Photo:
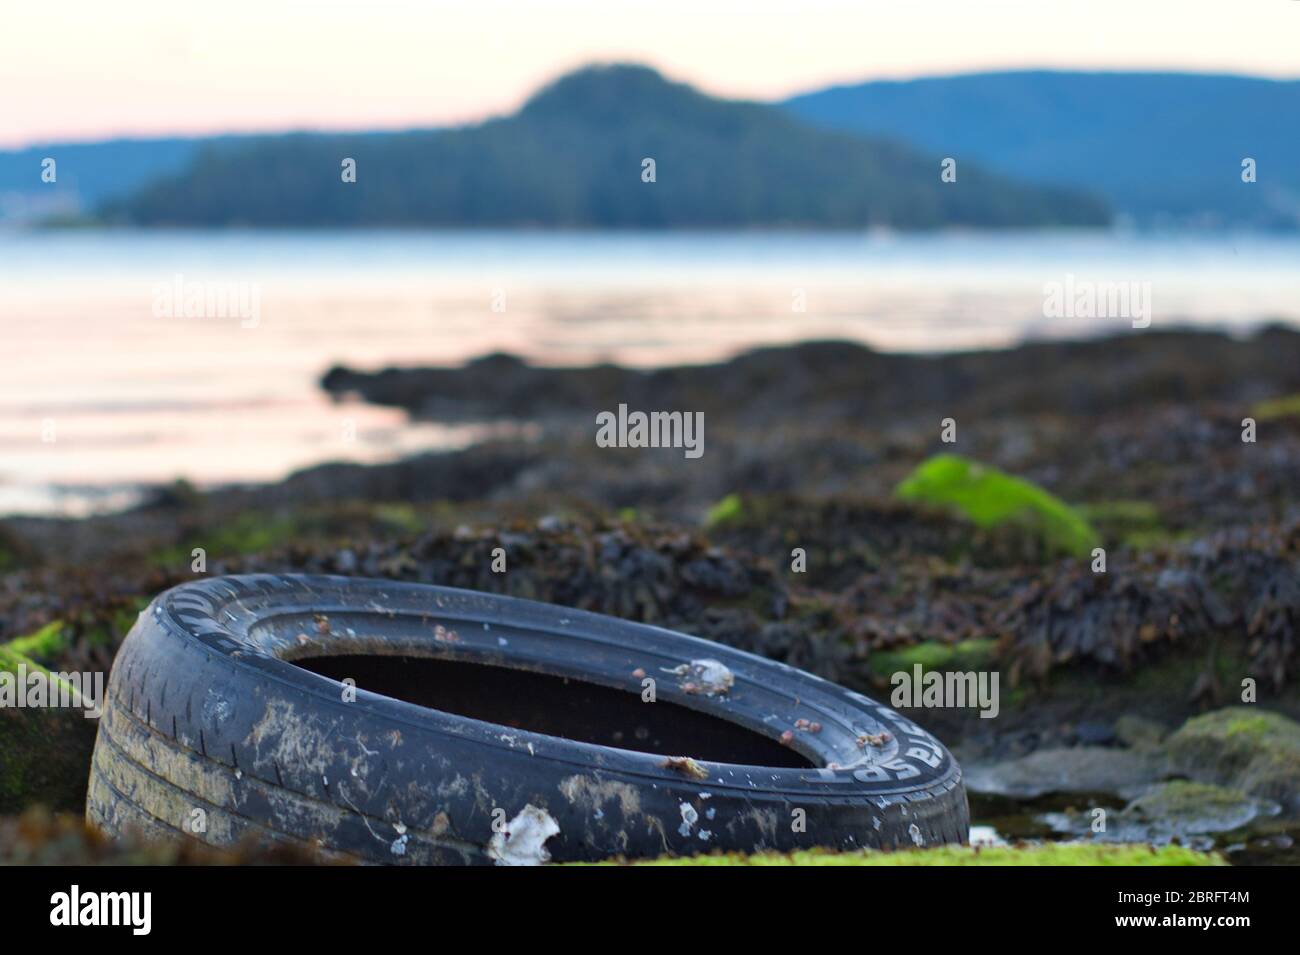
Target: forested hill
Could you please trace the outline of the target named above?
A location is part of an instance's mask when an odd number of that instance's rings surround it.
[[[1116,212],[1148,225],[1215,227],[1298,228],[1300,217],[1300,82],[1231,75],[1020,71],[872,82],[819,90],[790,99],[785,105],[790,114],[827,128],[869,136],[892,136],[939,155],[965,158],[1017,181],[1064,184],[1106,197]],[[1242,162],[1249,157],[1257,166],[1255,182],[1243,182]]]
[[[956,182],[941,182],[941,154],[925,154],[898,142],[814,126],[776,106],[714,99],[638,65],[588,67],[547,85],[513,115],[466,127],[387,134],[280,136],[202,148],[188,165],[100,208],[104,219],[146,225],[283,227],[418,226],[635,228],[787,227],[926,229],[947,226],[1000,228],[1057,225],[1102,225],[1110,220],[1105,200],[1063,188],[1035,186],[987,173],[972,163],[960,162]],[[343,159],[356,162],[356,182],[342,182]],[[654,159],[654,182],[646,182],[646,158]]]

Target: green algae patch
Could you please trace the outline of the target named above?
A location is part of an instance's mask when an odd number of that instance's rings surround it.
[[[920,465],[894,489],[897,497],[910,502],[955,510],[981,528],[991,528],[1004,524],[1020,524],[1034,532],[1049,551],[1085,557],[1100,543],[1098,534],[1081,513],[1033,483],[956,455],[943,454],[931,458]]]
[[[1248,706],[1237,706],[1193,717],[1168,739],[1167,745],[1172,767],[1195,780],[1226,786],[1279,803],[1289,815],[1300,815],[1300,724],[1281,714]]]
[[[738,521],[742,517],[744,510],[743,503],[740,495],[733,493],[727,495],[710,508],[706,515],[705,522],[706,526],[711,528],[721,526]]]
[[[925,641],[898,649],[872,651],[870,658],[870,665],[873,675],[885,679],[898,672],[910,672],[919,664],[925,673],[934,670],[946,671],[953,670],[965,671],[985,669],[993,659],[997,641],[987,638],[973,638],[952,644],[935,641]]]
[[[19,665],[24,665],[30,667],[38,666],[25,656],[12,650],[9,644],[0,644],[0,673],[16,673]]]
[[[1262,401],[1253,406],[1251,410],[1252,416],[1261,421],[1300,416],[1300,394],[1290,395]]]
[[[979,848],[950,846],[892,852],[874,851],[839,852],[823,849],[812,849],[786,853],[760,853],[751,855],[731,853],[685,857],[669,857],[631,862],[609,860],[595,865],[699,866],[1217,866],[1226,864],[1217,854],[1199,852],[1179,846],[1118,845],[1091,843],[1045,843],[1036,845]]]
[[[68,649],[70,643],[69,636],[63,622],[56,620],[37,631],[26,636],[17,638],[0,647],[0,652],[6,651],[19,656],[40,660],[53,661]]]
[[[96,721],[86,718],[79,708],[25,708],[0,706],[0,815],[21,811],[37,804],[69,811],[84,810],[88,770],[96,732]],[[14,644],[32,637],[0,645],[0,674],[10,682],[15,693],[25,689],[16,682],[19,675],[38,673],[59,685],[62,681],[32,659],[13,649]],[[43,635],[48,627],[31,636]]]
[[[88,718],[80,707],[0,705],[0,815],[18,812],[39,805],[72,812],[84,811],[89,766],[98,721]],[[71,700],[76,692],[63,678],[71,668],[66,661],[74,645],[75,628],[58,619],[32,633],[0,645],[0,678],[8,682],[5,693],[24,693],[35,676],[49,682],[47,693],[66,692]],[[95,634],[84,631],[81,638],[93,644],[99,639]]]

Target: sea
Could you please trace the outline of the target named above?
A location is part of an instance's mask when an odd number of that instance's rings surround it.
[[[1160,234],[1127,231],[938,234],[762,232],[713,233],[315,231],[311,232],[38,230],[0,232],[0,513],[77,516],[131,505],[150,486],[181,479],[203,487],[271,481],[324,461],[378,462],[433,449],[457,448],[521,426],[517,422],[447,423],[411,421],[403,411],[325,395],[319,379],[334,364],[360,369],[455,364],[499,350],[552,366],[613,362],[644,367],[715,361],[755,347],[816,339],[849,340],[894,353],[1004,348],[1034,339],[1067,339],[1184,326],[1212,327],[1243,335],[1268,322],[1300,325],[1300,235],[1212,233]],[[1096,308],[1060,308],[1060,295],[1094,289]],[[1114,290],[1132,291],[1133,301],[1116,312]]]

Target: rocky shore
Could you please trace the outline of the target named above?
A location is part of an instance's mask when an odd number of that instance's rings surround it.
[[[1244,340],[1188,330],[942,356],[886,355],[838,342],[757,351],[717,365],[658,370],[538,368],[502,355],[457,368],[328,373],[322,385],[437,420],[529,421],[529,436],[380,466],[321,465],[272,486],[198,491],[186,484],[162,489],[135,511],[76,521],[10,517],[0,522],[0,643],[51,669],[105,669],[137,613],[160,589],[193,577],[198,548],[205,572],[307,571],[387,577],[498,591],[659,623],[786,661],[886,699],[892,673],[910,669],[998,672],[1002,698],[995,720],[968,709],[918,707],[908,713],[955,748],[968,772],[976,816],[1010,838],[1061,839],[1090,832],[1092,809],[1105,808],[1121,841],[1177,842],[1226,852],[1229,861],[1289,861],[1300,828],[1300,530],[1300,333],[1272,327]],[[40,804],[77,812],[94,723],[80,718],[37,733],[22,714],[1,711],[0,815]],[[596,415],[619,407],[704,413],[704,455],[690,460],[678,449],[597,448]],[[980,481],[906,496],[898,488],[938,455],[957,456]],[[1052,532],[1066,518],[1105,554],[1101,572],[1094,551]],[[989,500],[1014,491],[1029,503],[989,520]],[[67,733],[53,769],[46,740]],[[506,573],[491,568],[496,547],[507,553]]]

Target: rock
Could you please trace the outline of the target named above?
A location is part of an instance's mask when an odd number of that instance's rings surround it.
[[[1134,749],[1144,749],[1156,747],[1167,735],[1167,729],[1156,721],[1133,715],[1125,714],[1117,719],[1115,726],[1115,733],[1121,744]]]
[[[1094,721],[1083,721],[1073,726],[1073,736],[1080,743],[1093,746],[1104,746],[1113,745],[1118,739],[1115,729],[1105,723]]]
[[[968,790],[981,794],[1006,796],[1013,798],[1033,798],[1050,793],[1109,793],[1127,795],[1140,791],[1162,776],[1163,762],[1157,755],[1140,751],[1088,746],[1042,749],[1022,758],[982,765],[976,764],[966,768],[965,779]]]
[[[1167,741],[1167,750],[1171,769],[1194,780],[1233,787],[1249,795],[1277,802],[1288,815],[1300,815],[1300,724],[1282,715],[1252,706],[1228,708],[1192,718]]]
[[[1129,803],[1121,814],[1134,821],[1143,821],[1150,825],[1168,828],[1175,834],[1184,833],[1196,834],[1228,831],[1242,827],[1260,815],[1274,815],[1278,809],[1277,804],[1252,798],[1236,790],[1195,782],[1178,780],[1161,784]]]
[[[1201,783],[1180,780],[1159,784],[1130,802],[1122,811],[1112,814],[1103,830],[1094,830],[1095,816],[1093,810],[1050,813],[1042,817],[1055,831],[1106,842],[1142,843],[1166,845],[1174,841],[1205,851],[1213,847],[1213,834],[1233,831],[1248,825],[1259,817],[1278,814],[1278,804],[1253,798],[1238,791]]]

